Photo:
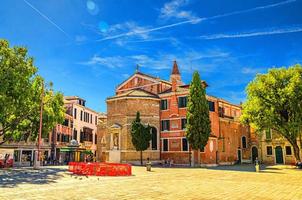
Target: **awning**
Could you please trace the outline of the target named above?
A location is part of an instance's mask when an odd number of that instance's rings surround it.
[[[76,150],[77,149],[71,148],[60,148],[60,152],[71,152],[72,150],[72,152]]]
[[[76,152],[80,151],[84,151],[86,149],[84,148],[79,148],[67,147],[63,147],[59,149],[61,153],[62,152],[73,152],[78,151]]]

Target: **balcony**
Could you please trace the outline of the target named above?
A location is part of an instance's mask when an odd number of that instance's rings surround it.
[[[18,142],[11,141],[4,143],[3,146],[10,147],[20,147],[25,146],[30,147],[28,146],[34,147],[32,146],[37,146],[38,142],[37,144],[37,141],[20,141]],[[48,140],[48,138],[42,138],[41,140],[41,144],[42,148],[44,146],[49,146],[50,144]]]
[[[72,135],[72,128],[70,128],[70,127],[59,124],[56,126],[56,132],[59,133],[67,135]]]
[[[90,148],[92,146],[93,142],[89,141],[85,141],[84,140],[83,145],[85,148]]]

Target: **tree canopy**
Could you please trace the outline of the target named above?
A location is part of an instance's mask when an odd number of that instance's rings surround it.
[[[274,68],[269,70],[267,74],[257,74],[254,80],[249,83],[246,89],[247,95],[247,100],[243,105],[243,113],[241,117],[241,121],[252,126],[258,133],[260,133],[269,128],[274,130],[288,140],[293,147],[295,156],[297,160],[300,160],[300,150],[296,140],[301,137],[302,113],[302,66],[298,64],[287,68]]]
[[[0,139],[2,136],[1,144],[7,141],[17,141],[30,139],[34,141],[37,137],[39,128],[40,108],[42,90],[43,78],[37,74],[37,69],[33,63],[33,58],[28,56],[26,47],[10,47],[8,42],[5,40],[0,40],[0,122]],[[43,135],[47,135],[57,123],[63,122],[64,118],[63,95],[58,92],[54,92],[51,85],[46,87],[43,94],[44,98],[43,127]]]
[[[208,102],[206,98],[206,94],[205,87],[203,87],[199,74],[196,70],[193,75],[193,79],[190,85],[189,92],[187,111],[187,119],[186,132],[186,136],[193,150],[199,150],[205,147],[208,141],[211,131],[211,124],[209,116],[209,107]]]
[[[148,125],[149,126],[145,126],[141,123],[140,114],[138,111],[136,114],[136,118],[132,123],[131,129],[132,143],[136,150],[136,151],[140,151],[140,156],[141,164],[143,163],[142,160],[142,152],[146,150],[147,150],[150,145],[151,135],[150,131],[151,127]]]

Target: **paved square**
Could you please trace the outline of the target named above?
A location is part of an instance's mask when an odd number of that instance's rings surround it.
[[[0,170],[0,200],[26,199],[30,200],[43,199],[51,200],[52,199],[80,199],[82,200],[121,199],[194,199],[198,200],[205,199],[292,199],[302,199],[302,170],[292,169],[287,166],[279,166],[269,167],[260,173],[253,172],[253,166],[230,166],[207,169],[201,168],[196,169],[184,168],[153,168],[153,172],[146,172],[145,167],[133,167],[133,176],[129,177],[90,177],[70,175],[66,170],[66,167],[53,167],[43,168],[42,172],[30,170]]]

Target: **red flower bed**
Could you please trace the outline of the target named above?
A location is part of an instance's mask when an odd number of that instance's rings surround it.
[[[101,163],[95,162],[95,163],[75,162],[69,162],[69,168],[68,170],[74,174],[81,175],[86,175],[105,176],[128,176],[132,175],[132,171],[131,166],[130,164],[108,163]]]
[[[5,160],[0,160],[0,168],[6,168],[13,167],[13,159],[8,159],[5,164]]]

